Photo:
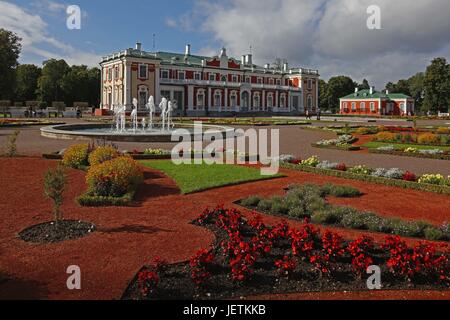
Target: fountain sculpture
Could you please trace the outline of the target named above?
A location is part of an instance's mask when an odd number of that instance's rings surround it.
[[[150,96],[150,97],[147,104],[146,103],[146,107],[149,112],[149,122],[148,127],[150,130],[153,129],[153,116],[156,110],[155,109],[155,105],[153,96]]]

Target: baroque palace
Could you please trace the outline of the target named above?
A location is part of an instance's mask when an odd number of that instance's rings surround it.
[[[243,55],[241,61],[227,56],[226,48],[221,49],[219,56],[211,57],[191,55],[191,45],[186,45],[184,54],[164,52],[144,52],[141,45],[137,43],[135,49],[131,48],[102,58],[101,66],[102,72],[101,86],[102,108],[108,110],[118,104],[125,104],[130,112],[133,98],[137,98],[139,111],[144,111],[148,98],[153,95],[157,105],[163,96],[177,103],[177,115],[198,116],[210,115],[263,114],[304,114],[308,109],[310,113],[315,113],[318,106],[318,88],[319,74],[318,70],[299,68],[290,68],[287,62],[277,66],[269,64],[262,66],[254,65],[251,53]]]

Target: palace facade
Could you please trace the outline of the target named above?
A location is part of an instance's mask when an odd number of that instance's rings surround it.
[[[130,110],[133,98],[137,98],[140,111],[144,111],[148,98],[153,95],[157,105],[163,96],[177,103],[177,115],[198,116],[208,115],[265,114],[304,114],[306,109],[315,114],[318,105],[318,87],[319,75],[318,70],[299,68],[289,68],[289,64],[259,66],[253,63],[253,58],[251,54],[244,55],[240,61],[228,56],[224,47],[218,56],[206,57],[191,54],[191,45],[186,45],[184,54],[164,52],[146,52],[142,50],[141,44],[137,43],[134,49],[128,49],[102,58],[101,67],[102,72],[101,87],[101,107],[108,110],[118,104],[125,104]]]

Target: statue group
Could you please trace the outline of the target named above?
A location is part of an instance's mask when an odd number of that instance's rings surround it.
[[[169,131],[175,127],[172,119],[173,113],[177,108],[177,104],[176,101],[171,101],[164,97],[163,98],[158,106],[160,110],[161,125],[160,130],[163,131]],[[150,96],[146,105],[145,106],[149,113],[148,124],[146,118],[142,118],[141,123],[141,129],[145,131],[147,129],[151,130],[158,129],[154,122],[156,112],[156,108],[153,96]],[[125,105],[119,104],[113,107],[114,117],[117,132],[126,132],[126,115],[127,109]],[[139,129],[138,110],[138,101],[135,97],[132,102],[131,121],[133,133]]]

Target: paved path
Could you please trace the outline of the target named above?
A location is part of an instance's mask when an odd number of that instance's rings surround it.
[[[349,165],[354,165],[365,164],[374,167],[397,167],[411,171],[417,174],[432,173],[440,173],[446,175],[450,175],[450,161],[406,157],[387,155],[372,154],[335,150],[312,148],[311,143],[316,142],[322,139],[335,138],[335,134],[330,132],[307,130],[297,126],[288,126],[278,127],[264,127],[258,129],[280,129],[280,153],[285,154],[293,154],[302,158],[308,157],[312,155],[318,155],[324,160],[328,160],[334,162],[344,162]],[[18,140],[18,149],[21,154],[39,156],[43,153],[49,153],[66,148],[72,144],[79,143],[79,141],[69,140],[58,140],[41,137],[39,127],[27,127],[21,129],[21,133]],[[142,151],[150,147],[155,148],[172,149],[175,144],[171,143],[115,143],[122,150],[126,150],[131,151],[135,149]],[[6,136],[14,131],[9,128],[0,128],[0,147],[5,144]],[[79,122],[81,120],[69,119],[64,120],[71,123]]]

